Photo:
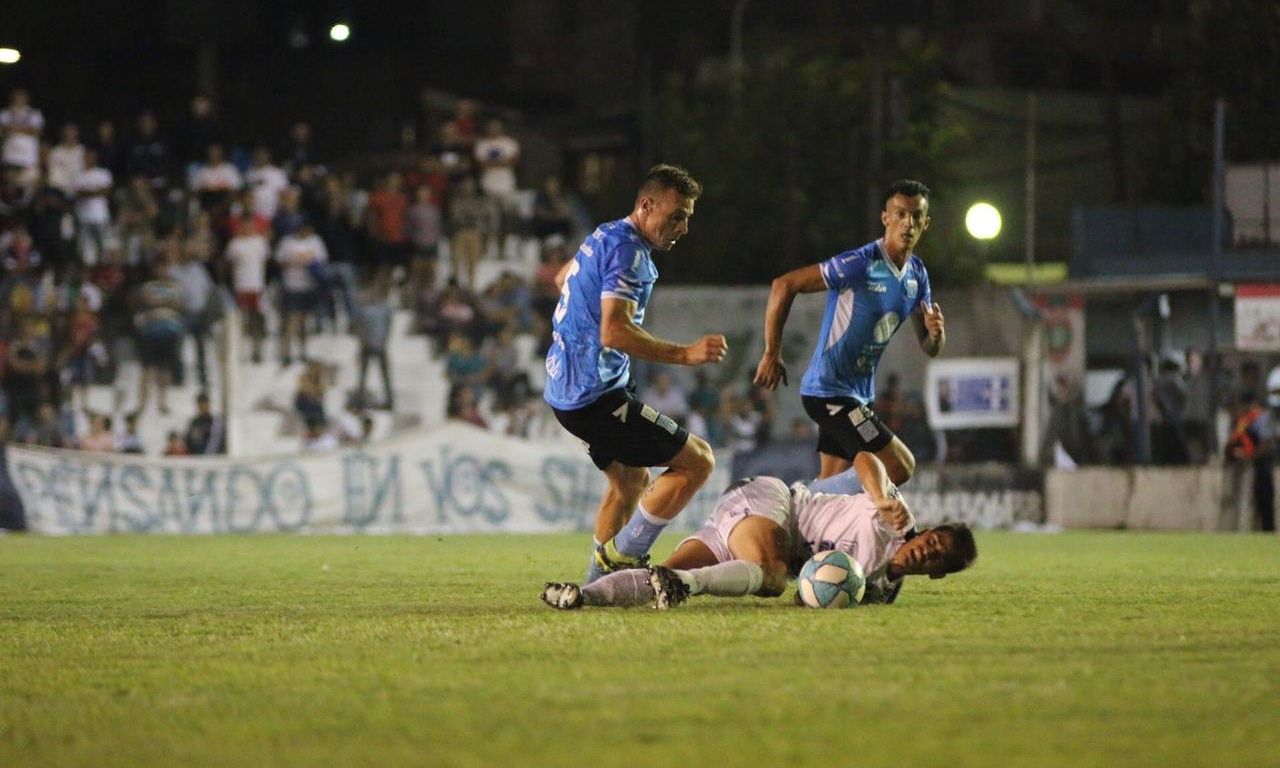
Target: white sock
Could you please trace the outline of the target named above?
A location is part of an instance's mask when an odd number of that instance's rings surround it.
[[[743,560],[735,560],[712,566],[677,572],[690,588],[692,594],[704,594],[727,597],[739,597],[753,594],[761,587],[764,577],[763,569],[755,563]]]

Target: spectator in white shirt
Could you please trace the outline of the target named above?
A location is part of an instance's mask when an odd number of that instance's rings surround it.
[[[229,241],[225,251],[227,260],[232,268],[232,282],[237,306],[243,314],[252,345],[251,360],[256,363],[261,362],[262,345],[265,334],[265,318],[262,311],[261,301],[265,286],[265,276],[267,260],[270,254],[270,246],[260,227],[256,225],[253,214],[246,210],[242,215],[234,237]]]
[[[241,175],[234,165],[226,161],[222,145],[214,144],[209,146],[207,162],[195,172],[192,181],[192,189],[198,196],[202,208],[212,214],[215,219],[219,219],[228,210],[234,193],[244,185]]]
[[[69,198],[72,194],[75,180],[85,168],[84,147],[80,140],[78,128],[75,124],[69,123],[62,128],[60,142],[49,150],[47,161],[47,182],[49,186],[58,190]]]
[[[289,179],[284,171],[272,163],[270,151],[265,147],[259,146],[254,150],[253,165],[245,177],[247,185],[252,191],[254,213],[269,220],[274,218],[279,207],[280,193],[289,186]]]
[[[22,88],[15,88],[10,95],[10,104],[8,108],[0,112],[0,133],[3,137],[3,145],[0,149],[0,159],[6,167],[18,169],[18,183],[24,186],[32,186],[38,178],[39,148],[39,138],[44,126],[44,117],[40,111],[30,106],[28,92]]]
[[[515,168],[520,159],[521,151],[519,143],[512,137],[506,134],[503,123],[498,120],[490,120],[486,127],[486,134],[476,142],[474,152],[480,171],[480,187],[485,194],[502,199],[516,191],[516,179]]]
[[[487,123],[485,136],[475,142],[474,154],[480,171],[480,188],[485,195],[498,201],[503,211],[503,222],[499,227],[498,242],[501,247],[514,201],[513,196],[517,189],[516,168],[521,156],[520,144],[506,133],[502,121],[491,120]]]
[[[85,265],[95,265],[100,255],[104,253],[111,235],[111,213],[108,201],[113,189],[113,178],[111,172],[98,164],[96,151],[85,149],[84,154],[84,169],[73,182],[73,189],[76,196],[76,216],[80,233],[80,256]]]
[[[281,307],[283,318],[281,334],[281,361],[284,366],[292,365],[291,342],[295,337],[298,342],[301,355],[306,358],[306,319],[314,310],[317,300],[317,293],[323,282],[325,265],[329,258],[324,242],[315,232],[312,224],[304,220],[297,232],[283,237],[277,246],[275,256],[281,267],[282,298]]]

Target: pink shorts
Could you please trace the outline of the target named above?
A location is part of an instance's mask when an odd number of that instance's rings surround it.
[[[771,477],[757,477],[738,482],[721,496],[711,516],[703,526],[682,542],[693,540],[700,541],[710,549],[719,563],[736,559],[729,548],[730,535],[735,527],[748,516],[761,516],[770,519],[789,532],[794,528],[791,522],[791,493],[789,487],[779,479]]]

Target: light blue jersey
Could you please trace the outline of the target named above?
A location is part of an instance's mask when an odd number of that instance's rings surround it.
[[[600,340],[601,300],[607,297],[623,299],[636,303],[632,321],[641,326],[658,272],[650,256],[651,246],[626,218],[601,224],[580,246],[568,271],[553,318],[553,340],[546,357],[547,380],[543,398],[553,407],[560,410],[574,410],[587,406],[606,393],[626,387],[630,376],[630,359],[626,354],[602,345]]]
[[[896,330],[911,312],[919,310],[920,305],[932,306],[930,285],[923,262],[912,254],[901,271],[895,267],[884,252],[882,242],[878,240],[859,248],[839,254],[819,265],[828,293],[822,328],[815,350],[801,383],[801,395],[822,398],[853,397],[865,404],[872,403],[875,395],[875,374],[879,359]]]

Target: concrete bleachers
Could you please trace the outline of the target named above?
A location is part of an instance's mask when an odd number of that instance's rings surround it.
[[[278,316],[268,310],[268,332],[261,363],[251,363],[247,338],[238,343],[235,393],[230,403],[243,456],[263,456],[297,451],[301,448],[302,429],[294,414],[293,401],[304,364],[299,360],[282,367],[277,350]],[[448,389],[445,359],[433,357],[427,337],[411,333],[414,322],[412,310],[395,309],[388,349],[396,411],[373,410],[374,436],[379,439],[403,428],[437,426],[444,423]],[[195,400],[201,389],[195,378],[195,345],[189,339],[181,350],[187,375],[184,385],[170,387],[167,399],[169,413],[161,414],[154,391],[139,420],[139,432],[148,455],[161,455],[169,431],[183,434],[196,411]],[[349,395],[356,389],[359,364],[357,339],[348,333],[325,332],[309,337],[308,357],[324,364],[333,373],[324,404],[331,418],[343,412]],[[477,264],[477,283],[486,286],[505,271],[512,271],[531,281],[539,260],[537,242],[513,237]],[[136,364],[125,364],[115,386],[96,386],[89,389],[88,405],[91,410],[112,414],[118,432],[123,425],[123,415],[137,407],[140,376]],[[223,377],[220,340],[208,343],[209,388],[215,413],[223,414]],[[546,379],[539,355],[534,355],[535,337],[524,335],[517,337],[517,348],[536,392]],[[367,373],[366,388],[376,403],[383,399],[381,376],[375,364]],[[446,246],[437,272],[443,281],[452,271]],[[488,416],[489,399],[483,398],[480,407]],[[339,327],[345,327],[345,318],[339,317]],[[214,331],[217,338],[224,326]]]

